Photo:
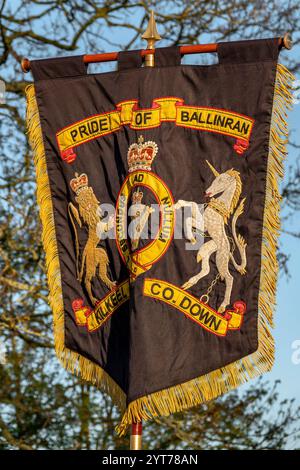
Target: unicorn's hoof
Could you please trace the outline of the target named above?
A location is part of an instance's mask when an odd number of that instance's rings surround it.
[[[191,278],[180,287],[184,290],[186,290],[193,286],[198,280],[199,279]]]

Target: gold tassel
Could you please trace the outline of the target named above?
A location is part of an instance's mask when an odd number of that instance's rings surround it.
[[[286,110],[292,108],[292,84],[294,77],[283,65],[279,64],[277,66],[270,134],[265,204],[263,226],[263,237],[261,261],[261,274],[258,305],[258,348],[253,354],[212,372],[179,385],[162,390],[137,399],[129,404],[124,414],[121,422],[116,429],[120,436],[124,434],[129,426],[133,421],[148,420],[187,409],[213,399],[237,387],[245,382],[250,378],[256,377],[272,368],[274,360],[274,341],[269,329],[273,324],[273,312],[275,305],[275,300],[278,265],[276,256],[277,242],[280,226],[280,219],[279,215],[281,199],[278,188],[278,181],[283,175],[283,161],[287,154],[286,147],[288,139],[287,114]]]
[[[26,118],[27,122],[27,130],[29,141],[33,151],[36,170],[37,190],[37,199],[40,210],[40,216],[42,223],[42,237],[46,258],[47,275],[49,288],[49,302],[53,312],[53,322],[55,349],[58,358],[65,368],[85,380],[93,384],[111,396],[114,402],[120,409],[122,413],[126,407],[126,396],[123,391],[118,385],[102,368],[83,356],[65,347],[64,328],[64,312],[61,277],[52,203],[41,125],[39,113],[36,99],[34,85],[30,85],[26,87],[27,110]]]

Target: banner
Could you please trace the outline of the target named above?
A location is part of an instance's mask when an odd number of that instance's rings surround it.
[[[43,228],[43,238],[53,319],[56,352],[64,367],[108,393],[121,409],[122,417],[116,431],[122,436],[131,423],[177,412],[213,399],[271,368],[274,360],[274,345],[270,330],[274,310],[277,273],[276,246],[280,220],[278,181],[282,174],[288,131],[283,110],[290,107],[292,76],[286,68],[278,63],[278,38],[218,44],[218,63],[210,66],[180,65],[180,53],[177,47],[155,50],[155,68],[137,67],[138,61],[130,60],[137,52],[119,53],[118,71],[88,75],[82,56],[31,62],[34,83],[27,87],[27,118],[29,139],[33,149],[37,182],[37,196]]]

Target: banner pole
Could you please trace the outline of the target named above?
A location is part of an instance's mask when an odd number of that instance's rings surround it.
[[[130,450],[142,450],[142,421],[139,422],[134,423],[133,422],[131,426],[130,445]]]
[[[145,55],[144,66],[149,67],[154,67],[154,53],[155,45],[156,41],[162,39],[158,33],[154,16],[153,10],[151,10],[149,22],[146,30],[141,37],[147,41],[147,50],[151,50],[154,52],[149,54]],[[131,427],[130,444],[130,450],[142,450],[142,421],[132,423]]]

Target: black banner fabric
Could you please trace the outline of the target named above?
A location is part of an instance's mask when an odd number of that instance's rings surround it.
[[[283,109],[291,103],[291,75],[285,67],[278,64],[278,39],[223,43],[218,45],[218,65],[181,65],[179,49],[175,47],[155,50],[155,67],[142,67],[139,52],[120,53],[117,72],[88,74],[81,56],[31,62],[35,84],[27,88],[27,113],[29,137],[34,151],[37,174],[37,192],[41,213],[57,354],[65,367],[110,393],[124,414],[118,430],[121,435],[131,422],[167,414],[194,406],[212,398],[271,368],[274,355],[273,339],[270,333],[277,275],[276,240],[279,227],[279,204],[278,179],[281,175],[287,132]]]

